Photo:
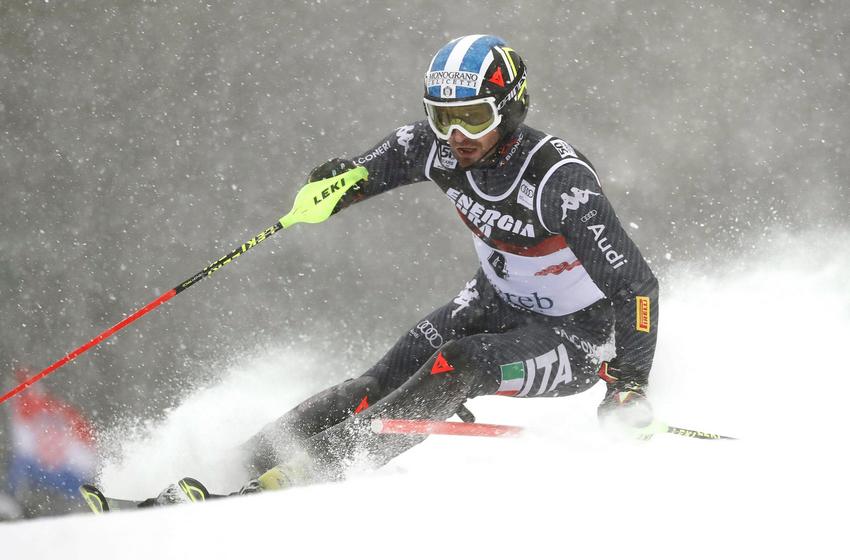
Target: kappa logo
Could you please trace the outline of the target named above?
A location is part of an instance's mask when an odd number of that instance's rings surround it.
[[[479,297],[479,293],[475,287],[477,281],[473,279],[466,284],[464,289],[460,293],[452,302],[459,306],[452,311],[451,317],[453,318],[460,312],[470,306],[471,302]]]
[[[559,154],[561,158],[572,157],[577,157],[575,150],[568,144],[564,141],[560,139],[554,139],[549,142],[556,150]]]
[[[413,125],[406,125],[399,128],[396,133],[398,144],[404,148],[404,155],[407,155],[408,150],[410,147],[410,142],[414,139],[413,130],[414,129]]]
[[[527,360],[500,365],[501,381],[497,395],[524,397],[530,395],[535,385],[537,389],[532,396],[539,396],[544,393],[554,391],[561,385],[570,383],[573,379],[570,362],[566,348],[562,342],[556,348],[545,353]]]
[[[596,196],[600,196],[601,194],[590,190],[580,189],[576,187],[572,187],[570,190],[572,194],[562,193],[561,196],[563,203],[561,207],[563,212],[562,219],[562,223],[566,218],[569,210],[576,210],[583,204],[587,203],[589,200],[591,195]]]

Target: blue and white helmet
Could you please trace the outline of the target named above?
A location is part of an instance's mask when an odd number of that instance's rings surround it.
[[[524,119],[529,107],[529,98],[526,90],[527,70],[522,58],[500,38],[492,35],[468,35],[453,40],[440,49],[432,59],[425,77],[425,91],[424,100],[430,123],[439,137],[444,137],[449,125],[439,126],[433,111],[434,107],[448,107],[469,104],[473,101],[489,99],[495,111],[496,125],[489,129],[500,128],[502,138],[515,130]]]

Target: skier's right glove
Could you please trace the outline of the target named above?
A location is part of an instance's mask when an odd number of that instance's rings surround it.
[[[310,173],[308,177],[308,182],[313,182],[334,177],[347,171],[353,169],[358,166],[352,160],[341,158],[334,158],[315,167]],[[366,185],[367,180],[363,179],[346,192],[334,208],[331,215],[335,214],[365,197],[361,189]]]
[[[607,384],[606,394],[597,409],[598,417],[603,427],[618,430],[638,439],[648,439],[653,435],[652,428],[654,416],[652,408],[646,396],[646,382],[638,376],[631,376],[605,362],[599,370],[599,375]]]

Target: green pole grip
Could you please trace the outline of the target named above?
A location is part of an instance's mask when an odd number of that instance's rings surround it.
[[[324,221],[330,216],[344,194],[357,183],[364,180],[369,176],[366,168],[358,166],[334,177],[308,183],[301,188],[297,194],[291,211],[279,220],[281,227],[287,228],[297,223],[319,223]]]

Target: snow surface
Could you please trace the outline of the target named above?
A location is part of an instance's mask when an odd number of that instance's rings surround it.
[[[847,558],[843,535],[847,524],[846,365],[835,353],[850,342],[850,304],[846,282],[850,266],[850,234],[822,231],[801,237],[781,236],[747,256],[730,257],[727,262],[675,267],[663,280],[661,334],[650,396],[659,416],[673,424],[741,437],[740,441],[700,441],[665,434],[645,443],[618,440],[599,431],[594,412],[603,388],[572,398],[523,400],[498,397],[476,399],[470,406],[480,421],[526,425],[530,433],[516,440],[435,436],[377,472],[356,473],[346,482],[196,505],[96,516],[85,514],[1,524],[2,559],[77,558],[302,558],[306,554],[323,558]],[[228,460],[230,448],[319,387],[302,381],[320,358],[282,349],[246,359],[218,384],[193,395],[161,424],[144,426],[132,433],[114,434],[118,459],[105,467],[101,482],[112,495],[144,497],[187,473],[207,481],[215,492],[239,486],[242,475]],[[190,442],[205,439],[205,450]],[[280,363],[287,363],[288,373],[280,374]]]

